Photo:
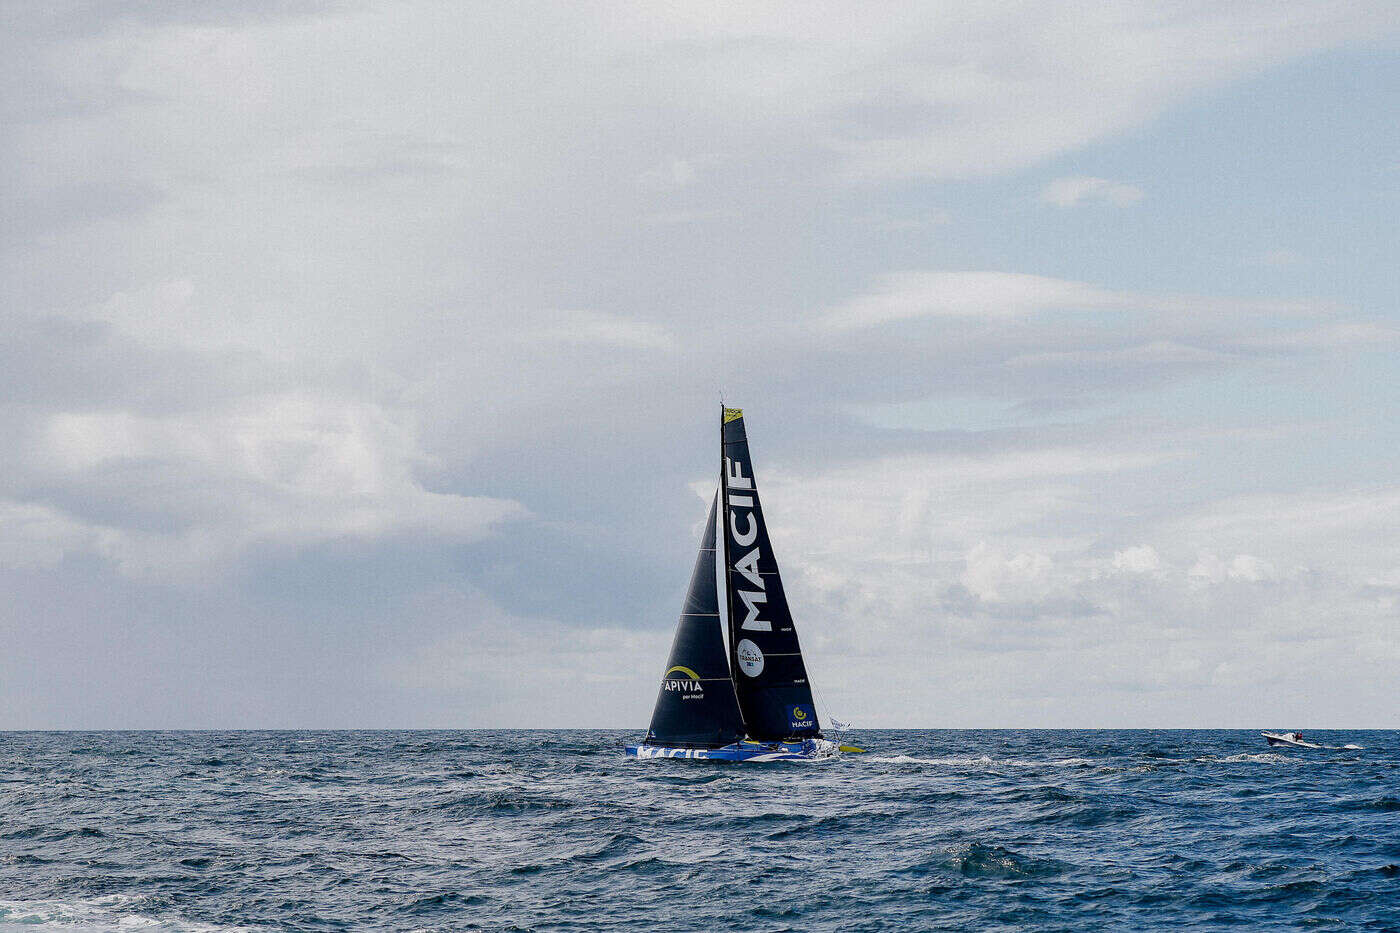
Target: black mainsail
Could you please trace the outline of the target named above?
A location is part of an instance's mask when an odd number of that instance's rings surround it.
[[[655,707],[646,741],[669,746],[715,748],[731,744],[742,738],[745,731],[729,670],[721,625],[716,579],[716,506],[713,502]]]
[[[821,731],[808,677],[761,508],[741,410],[724,408],[722,412],[722,468],[720,496],[724,518],[724,588],[728,607],[729,647],[735,690],[747,735],[759,741],[820,737]]]

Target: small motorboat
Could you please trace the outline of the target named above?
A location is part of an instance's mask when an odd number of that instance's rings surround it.
[[[1301,732],[1275,733],[1264,731],[1260,733],[1271,747],[1281,747],[1322,748],[1322,746],[1305,741]]]

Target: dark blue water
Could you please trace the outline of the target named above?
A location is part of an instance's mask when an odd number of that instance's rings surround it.
[[[733,764],[624,760],[617,746],[630,732],[434,732],[0,733],[0,930],[214,929],[807,930],[955,929],[1400,928],[1400,743],[1393,732],[1318,733],[1309,739],[1362,749],[1270,751],[1255,732],[909,731],[859,733],[873,754],[824,763]]]

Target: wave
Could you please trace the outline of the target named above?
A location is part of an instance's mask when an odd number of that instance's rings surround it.
[[[25,931],[60,930],[140,930],[152,933],[233,933],[252,929],[247,927],[220,925],[168,916],[154,916],[141,911],[150,905],[150,899],[139,895],[114,894],[100,897],[70,901],[56,900],[0,900],[0,930],[5,933]]]
[[[412,913],[429,912],[480,905],[487,902],[487,898],[478,894],[464,894],[460,892],[450,891],[437,894],[421,896],[405,905],[405,909]]]
[[[560,796],[535,793],[512,789],[495,789],[460,796],[435,804],[433,809],[444,810],[461,810],[465,812],[497,812],[520,813],[532,811],[566,810],[583,805],[585,801]]]
[[[974,878],[1026,879],[1055,877],[1073,868],[1072,864],[1053,858],[1037,858],[1025,855],[1001,846],[974,843],[954,849],[943,862],[952,868],[965,877]]]
[[[919,757],[901,754],[894,756],[871,756],[864,760],[871,762],[901,764],[949,765],[963,767],[995,764],[994,760],[988,756],[982,756],[977,758],[965,757]]]
[[[933,765],[962,768],[1010,767],[1023,768],[1082,768],[1103,765],[1103,761],[1079,757],[1044,759],[998,758],[985,755],[975,757],[969,756],[920,757],[900,754],[893,756],[869,756],[863,760],[882,763]]]
[[[1283,763],[1296,764],[1300,760],[1284,754],[1268,752],[1261,752],[1257,753],[1242,753],[1220,758],[1209,756],[1192,759],[1197,762],[1213,762],[1236,763],[1246,762],[1263,763]]]
[[[1400,799],[1393,795],[1382,795],[1382,796],[1363,799],[1344,800],[1338,804],[1338,809],[1371,810],[1385,812],[1400,811]]]
[[[613,834],[599,846],[587,851],[578,853],[570,857],[568,861],[587,863],[608,861],[632,854],[638,849],[646,846],[646,841],[631,833],[619,832]]]
[[[858,813],[848,814],[836,814],[806,819],[793,825],[784,826],[766,833],[763,838],[774,841],[797,837],[818,838],[847,838],[854,830],[867,831],[898,822],[901,818],[899,813],[881,812],[865,809]]]

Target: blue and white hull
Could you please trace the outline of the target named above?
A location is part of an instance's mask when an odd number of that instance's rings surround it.
[[[839,756],[839,748],[835,743],[822,739],[808,739],[794,742],[763,743],[744,741],[717,748],[692,748],[645,744],[625,746],[626,756],[641,758],[671,758],[744,762],[759,762],[821,759]]]

